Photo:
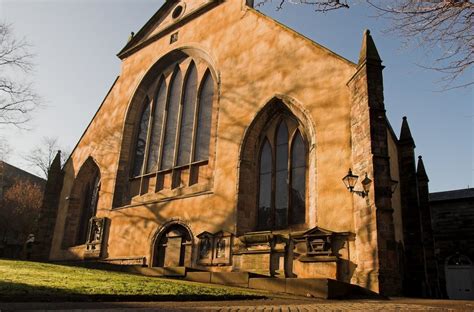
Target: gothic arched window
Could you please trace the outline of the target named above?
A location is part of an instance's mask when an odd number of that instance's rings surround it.
[[[180,105],[181,92],[182,84],[182,75],[178,66],[173,75],[171,82],[170,91],[170,95],[168,101],[166,122],[163,146],[163,149],[161,163],[161,170],[166,170],[172,168],[174,163],[174,157],[176,138],[178,117]]]
[[[263,138],[259,158],[259,186],[257,226],[259,230],[282,229],[290,225],[304,224],[306,216],[306,163],[307,155],[305,143],[296,122],[291,117],[284,116],[274,119],[266,128],[266,132],[262,134]]]
[[[181,122],[177,163],[178,166],[188,165],[190,162],[190,155],[192,144],[192,139],[194,119],[195,108],[197,96],[197,72],[194,63],[191,63],[189,68],[185,86],[184,87],[181,115]]]
[[[135,154],[135,160],[133,168],[133,175],[136,176],[141,174],[143,165],[146,145],[150,114],[150,102],[147,96],[145,100],[144,107],[141,115],[136,143]]]
[[[153,116],[153,122],[151,126],[151,132],[149,153],[146,174],[156,172],[158,168],[159,149],[160,145],[162,130],[163,119],[165,111],[166,101],[166,82],[162,76],[157,89],[158,91],[155,98],[155,102]]]
[[[97,174],[94,179],[89,182],[85,187],[83,198],[82,200],[83,204],[80,222],[77,235],[76,244],[85,244],[87,237],[87,231],[90,219],[96,215],[98,199],[100,187],[100,176]]]
[[[212,76],[208,70],[205,75],[203,80],[202,85],[199,96],[199,100],[198,105],[199,105],[196,137],[195,146],[194,161],[200,161],[205,160],[208,156],[209,152],[210,136],[211,129],[212,109],[212,105],[214,93],[214,82]]]
[[[214,81],[210,71],[203,61],[196,59],[184,58],[180,61],[175,63],[171,67],[160,72],[155,83],[145,92],[146,96],[140,117],[137,122],[136,131],[134,157],[130,172],[131,183],[130,192],[132,196],[199,183],[205,180],[204,170],[209,161],[209,151],[211,136],[212,109],[214,98]]]

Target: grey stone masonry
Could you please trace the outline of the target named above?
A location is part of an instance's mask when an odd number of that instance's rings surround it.
[[[370,33],[367,29],[364,34],[357,72],[348,83],[352,95],[351,122],[352,152],[353,171],[360,175],[367,173],[373,182],[368,197],[364,198],[354,197],[354,214],[356,230],[356,247],[361,269],[357,269],[360,273],[356,272],[356,282],[360,285],[365,285],[371,289],[386,295],[393,295],[401,293],[401,285],[395,240],[393,217],[393,210],[391,206],[391,179],[388,153],[387,130],[387,122],[384,103],[383,88],[382,63]],[[377,246],[376,250],[370,254],[366,252],[373,245]],[[359,280],[366,277],[367,281]]]

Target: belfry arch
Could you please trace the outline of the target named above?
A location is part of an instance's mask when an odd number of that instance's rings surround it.
[[[250,231],[263,230],[258,224],[259,196],[259,185],[260,158],[264,141],[268,141],[267,131],[277,131],[268,128],[278,128],[284,119],[294,126],[289,136],[297,134],[303,137],[306,155],[306,183],[305,222],[296,226],[288,226],[287,228],[296,228],[300,229],[314,227],[316,223],[316,141],[313,123],[300,104],[293,99],[282,94],[274,97],[258,112],[246,131],[241,145],[239,162],[237,204],[237,236]]]

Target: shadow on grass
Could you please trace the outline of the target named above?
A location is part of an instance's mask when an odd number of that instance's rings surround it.
[[[0,281],[0,302],[91,302],[104,302],[123,301],[134,302],[157,301],[210,301],[241,300],[264,299],[268,297],[261,295],[230,294],[226,295],[218,294],[214,295],[210,294],[157,294],[149,295],[145,294],[139,295],[132,295],[120,294],[116,295],[106,294],[83,294],[63,289],[43,286],[34,286],[26,284]]]

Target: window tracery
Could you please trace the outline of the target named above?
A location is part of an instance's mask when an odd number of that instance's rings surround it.
[[[206,180],[203,174],[208,165],[215,83],[209,69],[202,61],[187,57],[173,64],[172,70],[163,70],[158,76],[157,82],[146,92],[146,96],[136,131],[134,157],[130,170],[131,186],[131,197],[148,193],[185,186],[190,186]]]
[[[266,127],[266,131],[262,134],[263,138],[259,158],[259,179],[258,184],[259,188],[257,222],[257,226],[259,230],[282,229],[292,225],[304,224],[306,216],[306,165],[307,153],[304,140],[296,122],[290,117],[284,115],[275,119]]]

